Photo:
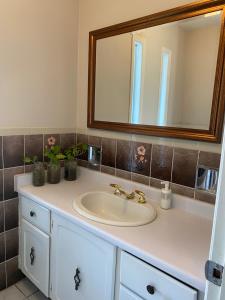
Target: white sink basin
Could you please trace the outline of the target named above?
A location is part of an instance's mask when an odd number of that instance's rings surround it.
[[[83,194],[79,197],[73,202],[73,207],[79,214],[97,222],[117,226],[138,226],[146,224],[152,222],[156,217],[156,211],[154,207],[149,204],[141,204],[137,203],[132,200],[127,200],[109,193],[101,191],[94,192],[90,192]]]

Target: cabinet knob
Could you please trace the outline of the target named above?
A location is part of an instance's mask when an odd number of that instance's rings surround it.
[[[37,214],[33,211],[30,211],[30,216],[33,217]]]
[[[153,286],[149,285],[146,287],[146,288],[149,294],[154,295],[155,291],[155,288]]]

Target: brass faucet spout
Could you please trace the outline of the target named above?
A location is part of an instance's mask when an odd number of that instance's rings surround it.
[[[127,198],[125,199],[133,199],[135,198],[135,194],[134,192],[130,193],[128,193],[122,189],[122,187],[116,184],[110,184],[111,187],[115,188],[114,193],[115,195],[119,195],[119,196],[123,195]]]

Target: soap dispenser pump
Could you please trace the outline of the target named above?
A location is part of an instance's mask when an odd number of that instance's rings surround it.
[[[168,181],[164,181],[160,183],[165,186],[162,190],[161,193],[161,198],[160,207],[163,209],[167,210],[171,208],[172,200],[172,192],[169,186],[170,186],[170,183]]]

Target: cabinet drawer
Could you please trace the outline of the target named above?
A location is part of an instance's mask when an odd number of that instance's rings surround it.
[[[20,235],[20,240],[19,251],[21,266],[20,264],[21,269],[26,276],[48,297],[49,295],[49,267],[50,239],[48,235],[41,231],[37,228],[24,219],[21,220]]]
[[[51,232],[50,231],[50,211],[47,209],[38,204],[31,200],[22,196],[20,199],[21,213],[24,218],[40,229],[47,233]]]
[[[120,289],[119,300],[144,300],[126,288],[124,286],[120,285]]]
[[[121,257],[121,263],[120,280],[123,285],[127,287],[131,290],[145,299],[148,299],[151,295],[151,299],[158,300],[181,300],[197,300],[197,291],[189,287],[175,279],[142,261],[125,252],[122,252]],[[148,293],[147,286],[149,290],[151,290],[150,286],[154,288],[153,294]]]

